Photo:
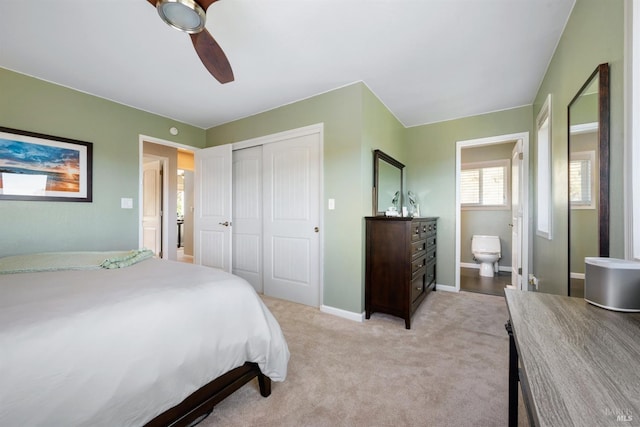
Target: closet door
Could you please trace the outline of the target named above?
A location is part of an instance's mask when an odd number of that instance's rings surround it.
[[[314,133],[263,145],[264,193],[264,294],[316,307],[319,303],[319,244],[320,146],[320,133]]]
[[[232,243],[233,251],[232,272],[248,281],[259,293],[263,292],[263,252],[262,229],[263,193],[262,146],[249,148],[233,151],[233,230]]]
[[[231,272],[231,210],[232,204],[231,181],[232,155],[231,144],[199,150],[195,152],[195,186],[194,245],[194,263],[222,269],[227,272]]]

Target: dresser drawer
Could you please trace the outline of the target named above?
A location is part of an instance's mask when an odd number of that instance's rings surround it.
[[[427,287],[433,283],[436,279],[436,261],[429,263],[426,268],[425,279],[425,286]]]
[[[412,262],[412,269],[411,267],[412,276],[414,276],[419,272],[424,269],[424,268],[427,264],[427,260],[426,256],[422,256]]]
[[[437,236],[435,235],[433,235],[426,238],[426,247],[429,248],[435,247],[437,243]]]
[[[411,302],[415,301],[424,291],[425,287],[425,274],[421,274],[415,277],[414,277],[411,283]]]
[[[421,222],[417,221],[412,221],[411,226],[411,239],[412,241],[416,241],[421,239],[424,238],[424,234],[422,232]]]
[[[435,235],[437,232],[437,221],[428,221],[426,224],[426,235],[430,236],[431,235]]]
[[[427,247],[426,240],[420,240],[418,241],[412,242],[411,247],[411,251],[412,259],[414,259],[419,256],[424,255],[425,252]]]
[[[437,256],[436,249],[434,246],[433,248],[429,249],[426,254],[426,262],[429,263],[430,263],[435,261]]]

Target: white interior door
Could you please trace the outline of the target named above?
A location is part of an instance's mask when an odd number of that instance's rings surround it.
[[[222,269],[231,273],[231,220],[232,198],[231,184],[232,176],[232,157],[231,144],[220,146],[195,151],[195,183],[194,187],[195,197],[194,232],[194,263]]]
[[[143,167],[143,202],[142,206],[143,214],[142,226],[143,232],[143,246],[148,249],[152,250],[156,256],[162,257],[162,164],[160,160],[149,160],[145,159]]]
[[[233,151],[233,228],[232,237],[233,243],[232,272],[248,281],[259,293],[263,293],[263,241],[262,237],[263,209],[263,195],[262,145],[249,148]]]
[[[264,191],[264,294],[317,307],[320,300],[319,250],[320,140],[320,133],[314,133],[263,145]]]
[[[522,207],[523,183],[523,169],[522,165],[523,161],[522,141],[518,140],[514,147],[512,152],[511,173],[512,197],[511,196],[512,206],[512,218],[511,222],[512,232],[512,276],[511,283],[518,289],[522,289],[523,280],[522,275],[522,265],[523,247],[522,243],[523,211]]]

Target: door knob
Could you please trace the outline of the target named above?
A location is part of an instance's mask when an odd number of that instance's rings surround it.
[[[220,222],[219,224],[224,226],[227,227],[231,224],[227,221],[223,222]]]
[[[314,232],[318,233],[319,231],[319,227],[315,226],[317,227],[314,227]]]

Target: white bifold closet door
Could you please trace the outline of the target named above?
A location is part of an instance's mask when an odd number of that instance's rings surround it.
[[[263,293],[263,241],[262,237],[263,221],[263,196],[262,145],[249,148],[233,151],[233,200],[232,265],[232,272],[248,281],[259,293]]]
[[[258,291],[267,295],[317,307],[320,302],[319,211],[320,205],[320,133],[312,133],[233,152],[233,272],[249,281]]]

